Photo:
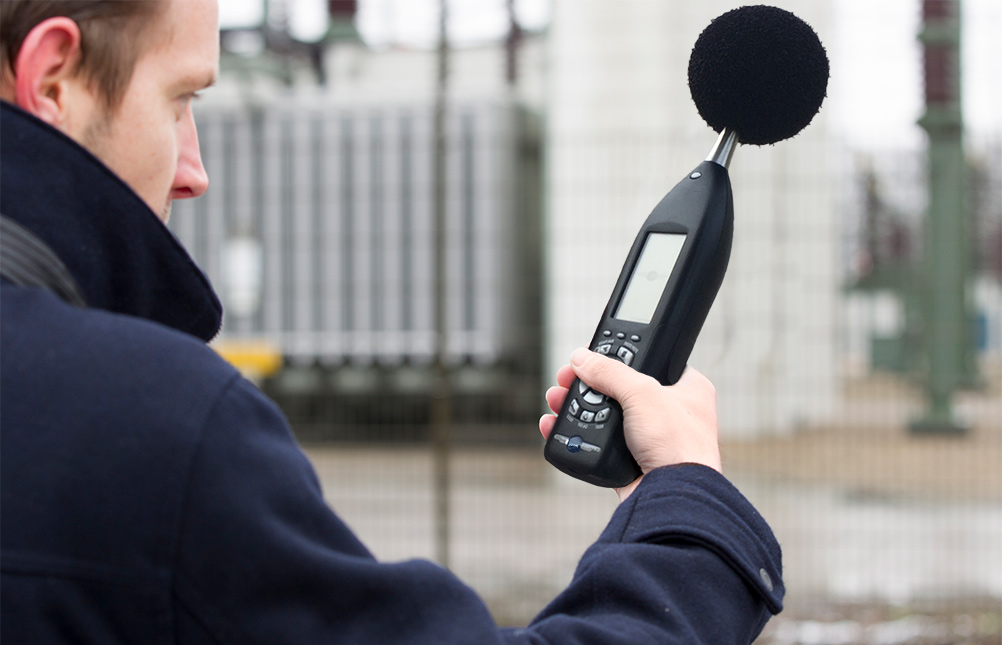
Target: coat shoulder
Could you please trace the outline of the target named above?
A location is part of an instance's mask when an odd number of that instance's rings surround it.
[[[143,427],[169,425],[175,433],[208,414],[214,400],[240,376],[238,372],[200,339],[147,320],[95,309],[79,309],[66,305],[45,291],[4,287],[2,322],[3,402],[26,411],[58,407],[76,408],[78,423],[95,416],[115,420],[116,425]]]

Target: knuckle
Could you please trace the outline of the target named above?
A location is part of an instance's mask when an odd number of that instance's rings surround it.
[[[636,375],[631,383],[629,388],[625,389],[619,400],[624,407],[631,407],[642,404],[648,405],[656,400],[663,395],[662,386],[657,380],[649,376],[635,371],[630,368],[624,366],[624,369],[630,370],[632,374]]]
[[[598,382],[608,380],[611,366],[612,360],[605,356],[594,354],[579,368],[579,372],[585,381],[594,381]]]

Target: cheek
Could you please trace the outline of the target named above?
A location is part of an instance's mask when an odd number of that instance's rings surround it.
[[[131,127],[122,129],[118,147],[122,164],[123,178],[155,212],[160,212],[170,193],[177,165],[177,142],[173,125],[162,120],[144,119],[133,122]]]
[[[136,132],[135,145],[142,148],[135,152],[144,157],[144,161],[141,165],[150,182],[156,183],[159,190],[168,190],[176,169],[178,145],[177,132],[172,121],[163,120],[159,122],[147,122],[141,132]]]
[[[179,153],[179,142],[177,130],[174,128],[166,128],[159,143],[159,157],[160,167],[157,173],[169,184],[172,180],[176,172]]]

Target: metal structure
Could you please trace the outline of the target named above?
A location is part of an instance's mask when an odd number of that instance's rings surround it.
[[[216,285],[227,309],[222,338],[268,340],[293,364],[429,364],[435,356],[434,279],[435,252],[432,183],[432,116],[429,107],[311,108],[277,105],[250,109],[204,109],[199,116],[203,157],[214,186],[203,199],[176,203],[171,227]],[[521,154],[539,154],[522,145],[527,115],[512,105],[482,104],[455,107],[445,122],[450,182],[445,198],[447,355],[450,362],[489,365],[504,362],[526,344],[525,329],[538,323],[525,308],[526,300],[537,295],[530,276],[523,275],[537,259],[524,257],[523,239],[539,215],[526,210],[518,164]],[[258,276],[249,275],[255,246],[260,254]]]
[[[924,46],[925,94],[927,109],[919,124],[928,132],[929,201],[924,232],[923,298],[924,344],[926,359],[925,389],[928,406],[924,416],[910,424],[914,433],[961,434],[967,431],[965,423],[955,417],[952,408],[952,398],[970,372],[972,362],[968,356],[973,325],[968,296],[970,242],[967,199],[967,167],[964,153],[961,96],[961,0],[923,0],[924,27],[919,37]]]
[[[331,106],[278,101],[250,107],[203,104],[198,117],[203,156],[213,186],[203,199],[177,202],[170,226],[212,281],[227,309],[219,342],[270,348],[284,359],[284,369],[261,385],[278,401],[304,438],[365,440],[421,438],[427,429],[436,355],[435,258],[443,259],[444,321],[448,339],[443,358],[452,371],[458,423],[490,408],[495,429],[481,432],[484,437],[500,436],[497,425],[526,428],[536,416],[541,385],[540,152],[537,119],[515,104],[504,101],[452,105],[443,122],[447,183],[444,195],[444,255],[435,249],[433,108],[429,105]]]

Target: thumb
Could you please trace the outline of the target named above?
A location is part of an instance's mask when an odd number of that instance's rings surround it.
[[[628,404],[628,399],[640,392],[661,386],[656,380],[633,369],[619,361],[580,347],[571,354],[570,362],[576,376],[589,386],[614,399],[624,406]]]

